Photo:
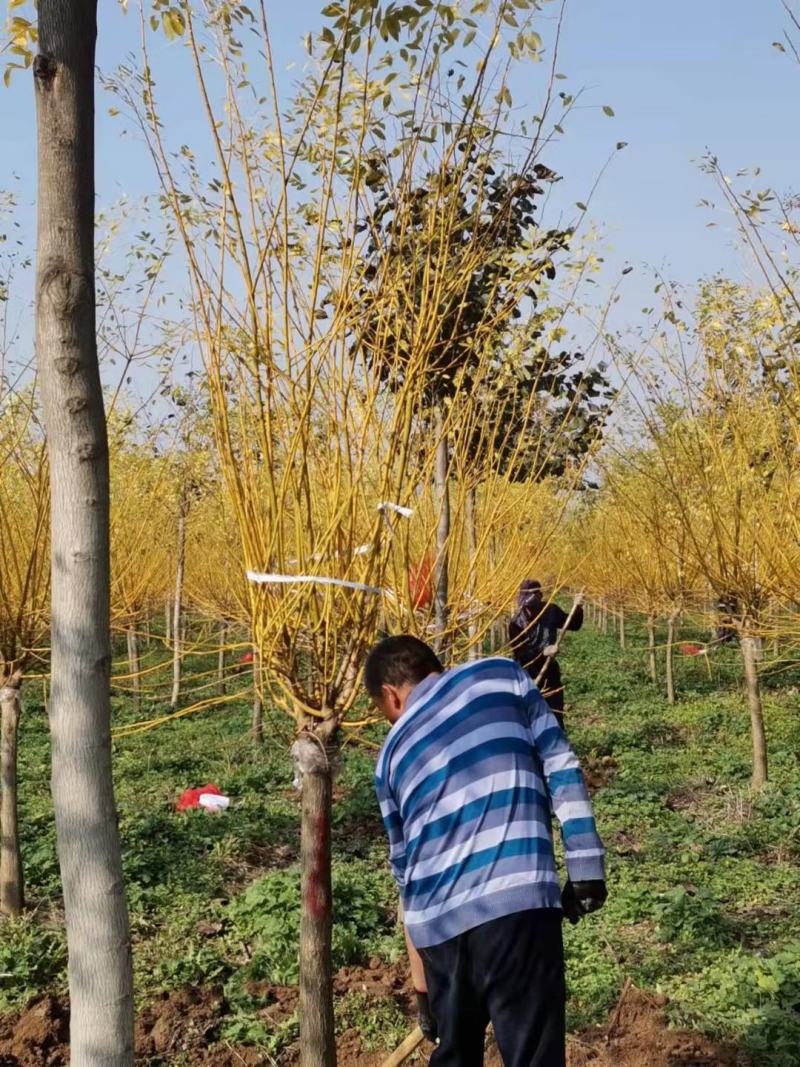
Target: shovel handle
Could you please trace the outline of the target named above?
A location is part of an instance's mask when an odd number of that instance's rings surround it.
[[[417,1048],[423,1041],[423,1033],[418,1025],[405,1039],[389,1057],[381,1064],[381,1067],[399,1067]]]

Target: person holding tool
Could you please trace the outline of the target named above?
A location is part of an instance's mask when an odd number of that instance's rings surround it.
[[[365,689],[391,725],[376,765],[376,789],[390,844],[390,864],[401,893],[406,934],[423,1033],[438,1044],[431,1057],[431,1067],[482,1067],[486,1027],[490,1020],[505,1067],[565,1067],[565,980],[561,925],[564,914],[573,923],[603,905],[606,898],[604,852],[579,763],[555,717],[528,675],[510,659],[494,658],[476,661],[445,671],[433,650],[412,635],[386,637],[371,650],[365,665]],[[556,870],[550,806],[561,824],[568,878],[562,892]]]
[[[561,630],[579,631],[583,625],[584,617],[581,593],[576,596],[572,611],[568,615],[556,603],[544,603],[540,581],[526,578],[521,584],[518,596],[518,612],[510,621],[508,629],[509,641],[514,659],[540,687],[544,697],[562,728],[564,728],[564,689],[557,657],[559,634]]]

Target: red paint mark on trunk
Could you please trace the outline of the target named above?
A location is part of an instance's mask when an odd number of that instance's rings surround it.
[[[305,903],[308,910],[315,919],[322,920],[327,916],[329,909],[326,863],[328,854],[328,846],[329,823],[326,814],[319,814],[315,821],[314,860],[312,868],[309,874],[305,897]]]

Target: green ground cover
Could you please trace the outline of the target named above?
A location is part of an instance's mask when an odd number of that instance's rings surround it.
[[[735,1042],[760,1067],[795,1066],[800,1042],[800,716],[796,673],[780,668],[765,680],[772,782],[755,800],[749,793],[749,721],[738,685],[738,659],[735,649],[714,654],[711,679],[702,660],[678,657],[679,703],[672,709],[645,676],[644,634],[633,626],[627,651],[590,629],[570,637],[564,663],[571,735],[594,783],[597,818],[609,849],[609,901],[603,912],[566,933],[570,995],[569,1026],[574,1029],[605,1018],[626,979],[669,995],[671,1020]],[[273,1056],[296,1037],[296,1019],[265,1019],[253,982],[290,985],[297,980],[298,882],[298,801],[291,784],[288,726],[279,715],[268,715],[265,747],[257,752],[248,738],[249,708],[244,700],[115,742],[116,780],[134,939],[137,1000],[143,1006],[157,994],[189,984],[222,987],[227,1007],[220,1039],[258,1045]],[[0,926],[0,1013],[15,1011],[43,990],[64,990],[65,966],[44,712],[33,684],[28,691],[20,741],[21,814],[29,909],[25,919]],[[377,957],[391,964],[403,955],[394,921],[395,902],[372,785],[372,753],[346,748],[337,783],[334,838],[335,966],[359,965]],[[393,1001],[379,1002],[354,990],[339,997],[339,1022],[391,1044],[407,1027]],[[214,781],[233,798],[233,808],[219,817],[173,811],[182,789]],[[115,724],[134,719],[127,698],[114,697]],[[213,664],[199,656],[186,672],[209,670]]]

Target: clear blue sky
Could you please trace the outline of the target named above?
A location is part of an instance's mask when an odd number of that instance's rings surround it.
[[[671,278],[686,284],[719,269],[738,275],[744,268],[734,248],[730,228],[707,229],[708,215],[696,205],[702,197],[715,195],[709,179],[699,172],[695,162],[709,146],[730,172],[759,163],[766,181],[784,191],[800,188],[800,139],[797,135],[800,98],[800,70],[771,46],[782,32],[784,17],[779,0],[570,0],[560,68],[569,76],[570,91],[586,85],[593,108],[582,110],[570,123],[563,143],[552,147],[545,160],[565,177],[559,193],[570,204],[584,199],[603,161],[619,139],[630,143],[617,157],[593,203],[592,218],[606,232],[613,278],[627,261],[635,266],[618,312],[633,318],[653,290],[646,266],[658,266]],[[137,144],[120,140],[120,127],[105,114],[110,103],[100,92],[98,102],[98,190],[101,203],[112,202],[124,191],[134,196],[155,188],[150,161]],[[18,72],[10,89],[0,92],[0,127],[3,143],[0,188],[8,186],[11,171],[22,175],[26,198],[33,199],[35,132],[30,77]],[[320,0],[266,0],[273,17],[276,56],[280,67],[303,63],[302,36],[319,25]],[[136,19],[121,15],[116,0],[100,0],[99,64],[111,70],[135,43]],[[180,62],[171,75],[160,62],[160,95],[170,101],[170,121],[180,121],[182,82]],[[530,83],[515,85],[515,104],[540,101],[545,64],[531,70]],[[599,107],[612,105],[617,117],[605,118]],[[545,7],[551,18],[555,3]]]

